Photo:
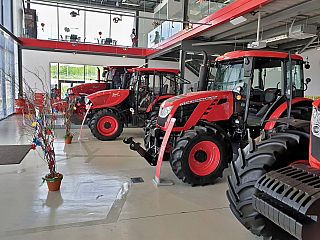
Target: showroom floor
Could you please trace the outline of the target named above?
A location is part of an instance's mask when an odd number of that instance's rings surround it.
[[[58,137],[55,147],[58,171],[64,174],[60,192],[48,192],[46,185],[39,187],[43,176],[48,173],[46,165],[37,152],[31,150],[20,165],[0,165],[0,217],[0,239],[56,239],[110,239],[114,240],[121,239],[191,239],[239,239],[243,240],[254,239],[261,239],[250,234],[233,216],[229,209],[226,195],[227,185],[224,177],[214,185],[203,187],[193,187],[183,183],[172,173],[168,162],[164,162],[162,168],[162,177],[166,177],[173,181],[175,185],[158,187],[153,184],[152,179],[155,174],[155,168],[151,166],[136,153],[130,150],[128,146],[122,143],[123,137],[134,136],[136,140],[142,141],[142,130],[138,128],[126,128],[120,138],[111,142],[103,142],[93,138],[89,130],[84,128],[83,135],[89,137],[89,141],[79,142],[76,135],[72,144],[65,146],[63,139],[63,129],[56,130]],[[27,144],[27,140],[19,127],[22,117],[12,116],[0,122],[0,144],[4,145],[13,144]],[[145,182],[139,183],[131,183],[131,178],[142,177]],[[79,129],[73,130],[79,134]]]

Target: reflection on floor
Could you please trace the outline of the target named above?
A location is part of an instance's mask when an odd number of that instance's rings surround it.
[[[136,140],[142,141],[142,130],[138,128],[126,128],[120,138],[111,142],[102,142],[92,137],[89,129],[84,129],[83,136],[89,137],[88,141],[78,143],[76,135],[71,145],[65,145],[63,139],[63,129],[56,129],[58,137],[55,146],[58,171],[64,174],[61,190],[57,192],[48,192],[46,185],[39,187],[42,178],[48,171],[45,163],[36,151],[31,151],[19,165],[0,165],[0,217],[0,239],[78,239],[153,239],[259,239],[248,232],[233,216],[229,208],[225,193],[227,189],[225,178],[218,181],[215,185],[203,187],[193,187],[183,183],[173,175],[168,162],[164,162],[162,168],[162,177],[167,177],[175,183],[171,186],[157,187],[152,182],[155,172],[155,168],[150,166],[136,153],[130,150],[128,146],[122,143],[123,137],[134,136]],[[0,122],[0,144],[25,144],[29,142],[19,127],[20,117],[12,116]],[[142,177],[144,182],[132,184],[130,178]],[[80,129],[73,129],[78,134]]]

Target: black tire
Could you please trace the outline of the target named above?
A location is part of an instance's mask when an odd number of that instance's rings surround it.
[[[93,135],[94,136],[98,139],[104,141],[110,141],[115,139],[120,136],[123,130],[123,123],[118,115],[112,112],[110,112],[105,109],[95,113],[90,122],[90,129]]]
[[[72,114],[70,118],[71,123],[72,123],[76,125],[81,125],[82,124],[82,120],[81,120],[78,118],[77,118],[75,114]]]
[[[295,238],[256,211],[252,205],[252,195],[261,192],[253,186],[261,176],[270,171],[284,167],[295,161],[308,158],[308,134],[293,130],[288,130],[280,133],[272,133],[267,135],[267,139],[260,141],[251,152],[247,149],[245,150],[239,150],[239,155],[236,161],[231,162],[231,176],[226,177],[229,188],[227,192],[227,197],[229,201],[231,210],[240,223],[255,235],[262,236],[274,239],[295,239]]]
[[[183,135],[177,139],[175,146],[171,150],[170,164],[175,175],[184,182],[191,184],[191,186],[213,184],[218,177],[222,177],[223,170],[225,169],[232,159],[232,149],[231,142],[229,138],[222,129],[217,126],[196,126],[194,130],[189,130],[183,133]],[[205,151],[201,151],[204,147]],[[207,152],[210,154],[208,158]],[[211,154],[211,160],[209,159]]]

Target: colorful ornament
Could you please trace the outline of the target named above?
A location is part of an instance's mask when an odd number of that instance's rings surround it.
[[[75,110],[78,108],[74,107],[72,108]]]
[[[68,98],[70,96],[67,94],[65,94],[65,97]]]
[[[30,113],[26,116],[28,116],[28,118],[32,118],[32,114]]]
[[[32,125],[34,128],[37,124],[37,122],[33,122]]]
[[[53,112],[56,113],[57,112],[56,108],[53,108]]]
[[[77,105],[78,106],[82,105],[78,102]]]
[[[36,149],[36,145],[34,144],[32,144],[31,147],[32,150],[35,150]]]

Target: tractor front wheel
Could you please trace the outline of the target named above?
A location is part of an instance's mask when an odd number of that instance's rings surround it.
[[[203,185],[212,184],[218,177],[222,177],[223,170],[225,169],[232,158],[232,150],[230,140],[227,136],[219,130],[208,126],[202,127],[198,126],[193,130],[187,130],[181,137],[177,139],[175,146],[171,151],[170,163],[173,171],[176,176],[183,181],[193,185]]]
[[[90,122],[90,129],[93,135],[98,139],[104,141],[108,141],[113,140],[120,136],[123,130],[123,124],[119,117],[119,116],[112,112],[110,112],[106,110],[101,110],[95,114]]]

